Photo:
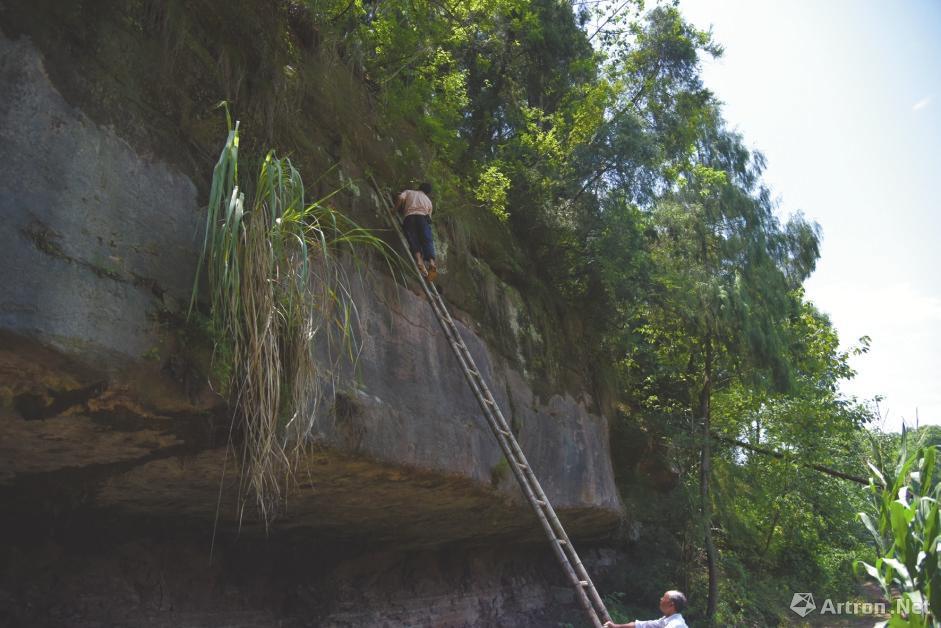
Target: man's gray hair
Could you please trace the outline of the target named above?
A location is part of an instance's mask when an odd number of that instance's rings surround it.
[[[670,590],[665,594],[673,604],[675,611],[679,613],[685,609],[687,605],[687,601],[686,597],[682,592],[675,590]]]

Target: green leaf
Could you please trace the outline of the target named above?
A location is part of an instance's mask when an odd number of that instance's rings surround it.
[[[894,558],[883,558],[883,562],[897,573],[902,579],[902,583],[909,590],[913,589],[914,585],[908,569],[902,562]]]
[[[869,532],[877,546],[880,554],[885,554],[885,549],[883,537],[873,523],[868,514],[864,513],[858,513],[859,518]]]

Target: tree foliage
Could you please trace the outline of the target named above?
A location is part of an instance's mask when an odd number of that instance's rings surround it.
[[[863,542],[860,533],[840,524],[858,508],[858,495],[803,462],[852,471],[861,460],[868,409],[839,395],[839,382],[854,375],[830,321],[806,301],[801,287],[819,259],[820,229],[797,212],[786,218],[762,179],[766,163],[724,119],[721,106],[703,83],[699,67],[703,57],[722,55],[721,44],[686,20],[675,3],[659,3],[648,10],[636,0],[568,3],[556,0],[384,0],[311,3],[321,25],[338,33],[344,55],[372,87],[386,132],[400,138],[401,160],[444,179],[452,204],[463,205],[506,237],[523,272],[502,278],[542,291],[580,314],[581,340],[594,360],[590,377],[612,389],[621,424],[670,440],[689,507],[672,531],[685,553],[670,589],[690,570],[710,576],[687,579],[701,618],[734,625],[752,614],[773,622],[783,581],[803,591],[822,584],[845,590],[852,584],[848,558]],[[771,458],[717,441],[718,437],[761,445],[782,454]],[[624,468],[638,461],[615,459]]]

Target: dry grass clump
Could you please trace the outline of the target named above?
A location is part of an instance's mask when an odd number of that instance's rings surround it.
[[[337,262],[340,254],[358,264],[368,250],[379,251],[387,260],[392,253],[384,242],[325,203],[329,197],[307,204],[302,177],[289,160],[268,152],[262,163],[249,202],[239,185],[238,168],[239,125],[230,123],[228,138],[213,172],[204,243],[192,299],[196,303],[199,275],[204,266],[208,282],[210,330],[215,341],[214,370],[221,374],[234,411],[231,445],[235,447],[240,464],[239,518],[253,495],[260,517],[268,524],[282,508],[308,434],[312,428],[323,386],[334,377],[336,361],[355,355],[354,324],[357,316],[345,264]],[[315,341],[321,346],[319,363],[315,355]]]

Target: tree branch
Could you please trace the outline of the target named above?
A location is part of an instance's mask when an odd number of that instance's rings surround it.
[[[804,462],[797,460],[797,464],[806,468],[812,469],[830,476],[854,482],[864,486],[869,486],[869,480],[858,476],[842,472],[819,464]],[[724,443],[734,445],[753,452],[781,459],[785,458],[785,453],[770,449],[749,444],[740,440],[722,436],[712,432],[711,434],[714,439]]]

